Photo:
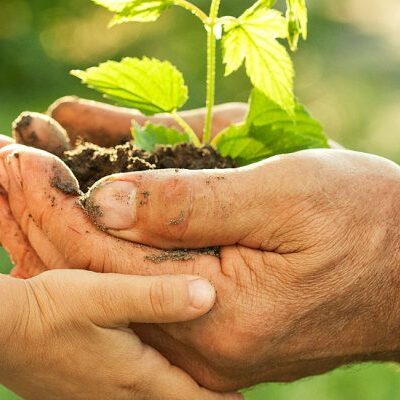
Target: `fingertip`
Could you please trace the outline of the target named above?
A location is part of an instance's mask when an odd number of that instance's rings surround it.
[[[211,283],[203,278],[197,276],[183,275],[171,275],[167,276],[160,276],[152,278],[152,282],[149,288],[151,308],[150,309],[155,315],[159,322],[163,323],[189,321],[205,314],[211,309],[215,302],[216,295],[215,290]]]
[[[188,278],[188,289],[190,305],[197,311],[207,312],[211,309],[215,302],[216,294],[215,289],[212,284],[208,281],[204,279],[196,277],[197,278]]]
[[[132,229],[135,223],[136,207],[136,201],[137,187],[133,183],[126,181],[109,181],[105,180],[99,182],[91,189],[85,202],[85,207],[88,214],[95,223],[99,224],[109,230],[117,230]]]
[[[54,154],[59,155],[71,148],[69,139],[65,130],[58,122],[47,115],[33,112],[24,112],[12,123],[13,132],[13,136],[17,143],[44,150]]]

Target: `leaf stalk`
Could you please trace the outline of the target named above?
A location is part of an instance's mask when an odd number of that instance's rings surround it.
[[[174,0],[174,4],[181,7],[190,12],[202,21],[203,24],[206,25],[208,20],[208,16],[199,8],[193,4],[186,0]]]
[[[203,140],[205,144],[209,144],[212,129],[213,117],[213,109],[215,102],[215,92],[216,70],[216,45],[215,28],[218,22],[218,14],[221,2],[221,0],[212,0],[207,27],[207,88],[206,111],[206,115]]]
[[[177,123],[190,137],[193,143],[196,147],[201,147],[201,143],[198,137],[194,131],[186,121],[179,115],[177,111],[174,111],[170,114]]]

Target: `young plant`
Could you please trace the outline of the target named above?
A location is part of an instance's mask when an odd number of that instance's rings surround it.
[[[312,118],[296,100],[293,91],[294,69],[288,51],[277,39],[286,39],[292,51],[296,51],[300,36],[307,38],[307,12],[305,0],[286,0],[287,10],[286,15],[273,8],[276,0],[259,0],[239,17],[219,16],[221,0],[212,0],[208,15],[195,5],[186,0],[91,0],[114,13],[111,25],[129,22],[147,22],[156,21],[164,10],[173,6],[183,7],[200,20],[207,34],[207,71],[206,116],[202,144],[193,131],[179,115],[177,111],[184,106],[188,98],[188,89],[180,72],[168,62],[149,58],[124,58],[121,62],[109,61],[83,71],[71,71],[84,83],[120,105],[132,107],[149,116],[158,113],[169,113],[182,128],[183,133],[165,127],[148,124],[142,128],[134,124],[132,131],[136,145],[146,150],[151,150],[157,145],[173,145],[184,142],[191,142],[196,146],[209,144],[217,149],[222,156],[229,156],[242,166],[274,155],[310,148],[328,147],[327,139],[320,124]],[[233,125],[220,133],[211,141],[213,107],[215,102],[216,61],[217,41],[221,41],[226,76],[238,70],[243,64],[253,86],[249,102],[249,112],[245,122],[240,125]]]

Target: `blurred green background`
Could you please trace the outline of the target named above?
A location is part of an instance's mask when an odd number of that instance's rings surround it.
[[[23,110],[42,111],[58,97],[71,94],[98,99],[96,95],[79,84],[78,80],[68,75],[70,69],[87,67],[110,58],[147,55],[173,61],[184,73],[190,87],[191,97],[188,108],[202,106],[204,102],[205,83],[205,34],[197,21],[179,8],[167,11],[157,24],[132,24],[106,30],[110,15],[87,0],[0,0],[0,133],[9,134],[11,121]],[[400,0],[309,0],[310,16],[309,39],[294,56],[297,71],[296,90],[298,97],[324,125],[329,135],[349,148],[378,154],[400,162]],[[329,374],[286,385],[264,385],[247,392],[247,400],[391,400],[400,398],[400,372],[395,365],[367,365],[340,369]],[[242,71],[227,79],[222,79],[222,68],[218,73],[217,102],[245,101],[249,92],[249,84]],[[255,1],[251,0],[224,0],[222,8],[224,14],[237,15]],[[3,250],[0,254],[0,271],[6,273],[11,265]],[[0,400],[18,399],[0,387]],[[209,0],[193,1],[205,10]]]

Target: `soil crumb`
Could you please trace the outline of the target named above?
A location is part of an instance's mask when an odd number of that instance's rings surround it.
[[[82,193],[77,186],[76,180],[71,176],[66,176],[66,174],[63,174],[54,169],[54,175],[51,180],[51,186],[59,190],[65,194],[68,195],[74,196],[78,196],[82,195]]]
[[[187,261],[194,260],[196,256],[201,255],[207,255],[219,258],[220,256],[220,247],[211,247],[213,248],[195,249],[197,250],[187,249],[167,250],[155,253],[154,255],[146,256],[144,260],[150,261],[156,264],[161,264],[165,262],[172,261]]]
[[[75,149],[65,152],[61,158],[73,172],[80,183],[80,187],[83,192],[87,192],[93,184],[103,177],[117,173],[121,173],[139,171],[159,169],[188,169],[192,170],[207,169],[218,169],[233,168],[238,166],[229,158],[225,158],[220,155],[209,145],[197,148],[191,144],[182,144],[175,146],[162,146],[158,147],[152,152],[148,152],[137,148],[130,142],[111,148],[104,148],[88,142],[81,141]]]

